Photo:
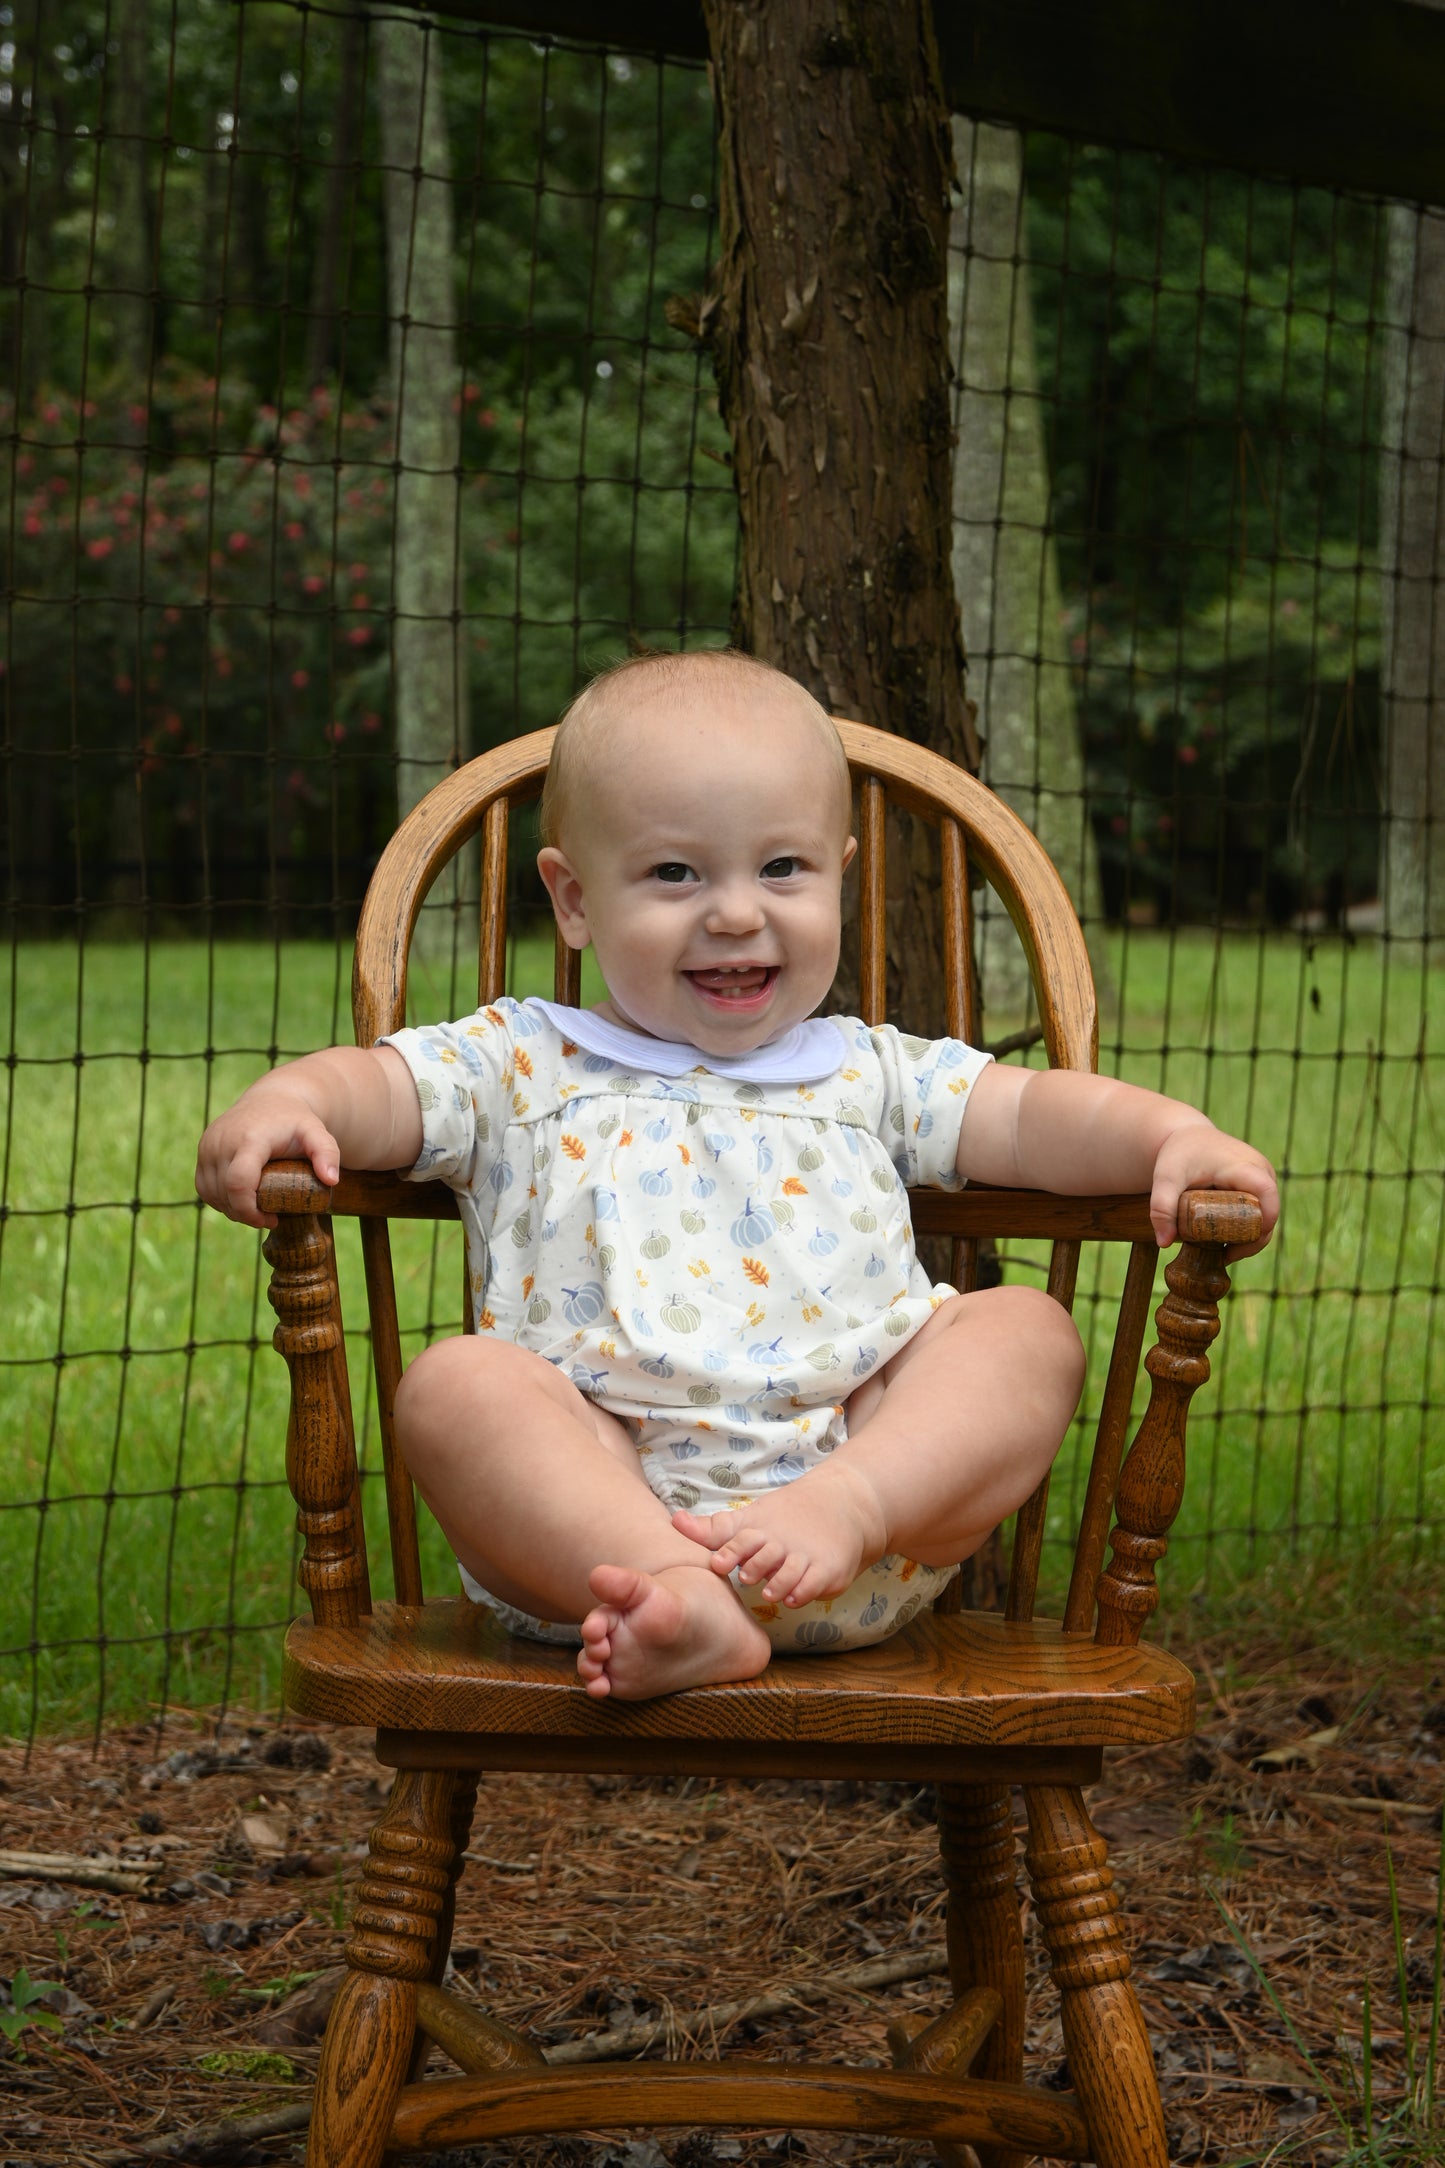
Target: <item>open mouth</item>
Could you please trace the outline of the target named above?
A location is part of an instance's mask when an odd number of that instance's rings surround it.
[[[778,966],[743,965],[741,966],[689,971],[685,975],[696,991],[712,1004],[737,1010],[758,1006],[765,1002],[778,976]]]

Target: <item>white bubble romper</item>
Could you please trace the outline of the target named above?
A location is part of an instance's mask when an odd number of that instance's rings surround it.
[[[670,1510],[725,1511],[804,1474],[845,1439],[847,1396],[911,1339],[952,1288],[932,1285],[916,1259],[905,1185],[964,1186],[954,1163],[970,1090],[989,1057],[955,1040],[925,1041],[849,1018],[813,1019],[736,1062],[712,1058],[550,1002],[501,1000],[463,1020],[391,1036],[417,1081],[425,1142],[410,1179],[445,1179],[456,1191],[466,1234],[477,1329],[536,1351],[633,1432],[647,1484]],[[766,1602],[759,1586],[733,1585],[779,1652],[860,1647],[888,1637],[937,1595],[952,1573],[888,1554],[841,1594],[794,1608]],[[512,1632],[576,1644],[578,1628],[531,1618],[489,1596],[463,1570],[468,1595],[491,1605]]]

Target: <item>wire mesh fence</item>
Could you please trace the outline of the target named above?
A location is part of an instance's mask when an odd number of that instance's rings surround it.
[[[83,1722],[174,1700],[275,1697],[279,1622],[292,1611],[284,1395],[255,1248],[190,1196],[196,1134],[268,1062],[348,1034],[349,939],[367,874],[396,819],[453,760],[550,721],[579,679],[632,644],[716,645],[728,637],[736,517],[709,369],[668,304],[703,287],[716,246],[711,103],[703,69],[379,10],[201,0],[172,20],[134,0],[70,6],[11,7],[0,48],[5,466],[4,836],[8,985],[0,1303],[4,1318],[0,1729]],[[1438,347],[1422,297],[1432,220],[1406,208],[959,121],[954,242],[957,576],[991,779],[1040,831],[1081,903],[1107,1008],[1103,1066],[1196,1100],[1269,1150],[1288,1177],[1283,1236],[1241,1279],[1217,1380],[1200,1412],[1173,1573],[1187,1587],[1279,1554],[1326,1560],[1366,1540],[1418,1556],[1439,1542],[1441,1152],[1433,1096],[1430,747],[1400,726],[1435,578],[1403,541],[1430,459],[1409,437]],[[453,1324],[458,1268],[451,1251],[411,1229],[398,1257],[408,1342]],[[464,910],[444,891],[423,944],[422,1010],[466,1006]],[[990,1035],[1013,1029],[1028,1006],[1006,935],[980,926]],[[545,989],[551,940],[541,921],[516,954],[518,983]],[[1081,1290],[1080,1321],[1094,1334],[1116,1266],[1105,1258]],[[375,1468],[374,1416],[359,1360],[352,1379],[367,1466]],[[1078,1497],[1066,1456],[1054,1502],[1060,1526]]]

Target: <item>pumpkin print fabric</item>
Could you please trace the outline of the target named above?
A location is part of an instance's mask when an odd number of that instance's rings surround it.
[[[989,1057],[955,1040],[925,1041],[851,1018],[834,1018],[843,1057],[832,1073],[807,1083],[753,1082],[698,1066],[667,1076],[621,1058],[617,1026],[590,1032],[586,1013],[504,999],[461,1021],[392,1035],[417,1084],[425,1140],[411,1179],[444,1179],[455,1189],[466,1232],[476,1328],[535,1350],[634,1431],[645,1480],[669,1510],[724,1511],[805,1473],[845,1439],[847,1396],[903,1347],[952,1288],[932,1285],[915,1256],[905,1185],[962,1188],[954,1163],[970,1090]],[[936,1595],[950,1573],[887,1556],[843,1594],[789,1610],[734,1582],[778,1650],[855,1647],[888,1637]],[[490,1602],[513,1631],[576,1643],[577,1629],[529,1619],[493,1601],[464,1576],[470,1595]]]

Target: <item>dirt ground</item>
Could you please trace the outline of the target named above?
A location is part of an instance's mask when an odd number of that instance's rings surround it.
[[[167,2160],[238,2164],[299,2161],[319,2008],[343,1946],[345,1910],[386,1785],[363,1734],[303,1732],[198,1715],[109,1733],[98,1743],[0,1747],[4,1847],[121,1860],[150,1876],[144,1893],[121,1893],[38,1877],[0,1879],[0,2019],[16,2030],[16,1975],[52,1984],[13,2043],[0,2038],[0,2163],[22,2168]],[[1369,1982],[1372,2086],[1385,2114],[1403,2096],[1407,2051],[1387,1866],[1393,1860],[1418,2075],[1430,2021],[1445,1734],[1445,1682],[1424,1666],[1352,1667],[1318,1656],[1263,1652],[1225,1677],[1202,1648],[1200,1734],[1183,1747],[1112,1756],[1091,1805],[1112,1849],[1130,1923],[1136,1981],[1154,2033],[1175,2161],[1189,2163],[1256,2158],[1284,2141],[1290,2159],[1322,2165],[1346,2150],[1321,2077],[1343,2102],[1359,2089]],[[671,2020],[673,2054],[735,2046],[802,2059],[885,2062],[888,2020],[943,2008],[942,1921],[930,1795],[899,1786],[522,1777],[484,1780],[458,1911],[452,1987],[553,2044],[656,2014]],[[932,2156],[900,2143],[813,2134],[743,2137],[665,2132],[650,2137],[497,2145],[443,2157],[464,2167],[703,2168],[712,2161],[923,2162]],[[725,2001],[913,1955],[922,1976],[864,1990],[840,1985],[810,2004],[731,2024],[697,2015]],[[1030,2074],[1048,2084],[1069,2082],[1038,1941],[1030,1921]],[[1232,1938],[1232,1917],[1261,1970]]]

